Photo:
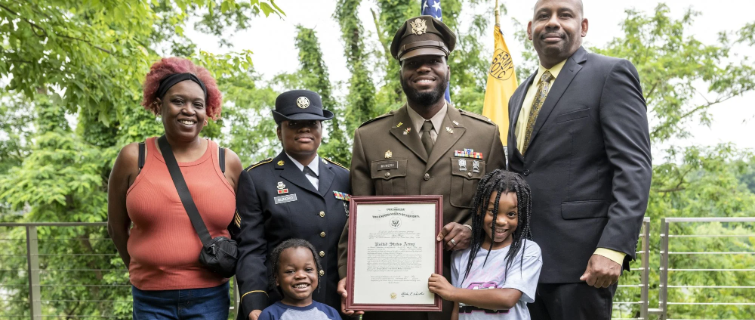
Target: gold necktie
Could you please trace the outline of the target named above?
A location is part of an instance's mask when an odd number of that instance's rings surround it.
[[[423,145],[426,150],[428,156],[430,155],[434,142],[431,136],[431,130],[433,129],[433,125],[431,121],[427,120],[423,123],[421,130],[421,141]]]
[[[524,155],[528,147],[533,129],[536,122],[537,117],[549,91],[550,86],[550,82],[553,78],[552,74],[548,71],[545,71],[541,78],[541,80],[538,85],[538,89],[536,95],[529,113],[529,117],[526,126],[524,145],[522,151],[522,155]]]

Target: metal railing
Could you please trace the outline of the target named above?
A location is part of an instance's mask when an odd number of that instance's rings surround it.
[[[106,222],[90,223],[0,223],[0,320],[30,318],[36,320],[51,318],[79,319],[88,318],[131,318],[131,298],[127,272],[106,230]],[[737,275],[713,277],[721,282],[700,284],[690,283],[688,275],[706,272],[717,274],[742,274],[755,271],[755,264],[734,266],[696,266],[692,264],[707,261],[696,257],[714,256],[719,257],[744,256],[748,258],[728,260],[737,263],[755,261],[755,240],[741,241],[742,238],[755,238],[755,217],[747,218],[664,218],[661,222],[658,277],[658,308],[650,308],[650,219],[644,218],[639,241],[638,261],[633,263],[631,273],[625,273],[620,281],[619,290],[639,290],[639,296],[635,293],[623,295],[625,301],[614,301],[614,310],[631,317],[613,319],[649,319],[650,315],[662,320],[676,320],[685,314],[673,308],[702,307],[706,308],[723,307],[730,309],[737,319],[755,319],[755,283],[736,283]],[[718,247],[730,250],[707,250],[702,246],[692,245],[693,250],[673,242],[674,241],[719,239]],[[684,224],[719,223],[724,225],[713,234],[697,234],[694,228],[683,229]],[[737,301],[707,301],[712,296],[706,292],[718,290],[738,291]],[[235,316],[239,301],[237,286],[233,282],[231,316]],[[746,228],[732,228],[735,223],[753,224]],[[639,284],[636,279],[636,271],[640,271]],[[748,317],[748,308],[754,310]],[[69,310],[63,314],[58,314],[64,309]],[[6,310],[16,310],[12,314]],[[69,305],[79,306],[72,309]]]
[[[106,230],[107,222],[83,223],[0,223],[0,320],[29,318],[39,320],[52,318],[71,319],[105,318],[130,319],[132,303],[127,272]],[[238,291],[234,281],[232,285],[229,319],[234,319],[238,304]],[[87,278],[93,278],[96,282],[81,282]],[[61,310],[68,310],[63,314],[54,314]],[[23,236],[19,232],[23,227]],[[26,246],[20,246],[22,240]]]
[[[639,306],[639,317],[625,318],[627,317],[613,318],[614,320],[648,319],[649,299],[649,251],[650,229],[650,218],[644,218],[642,223],[641,232],[639,236],[640,246],[639,244],[640,251],[635,252],[639,261],[639,267],[637,267],[638,262],[634,262],[629,266],[632,272],[640,271],[640,283],[625,283],[630,273],[625,272],[620,280],[617,290],[640,288],[639,300],[627,301],[613,301],[613,309],[628,312],[635,311],[630,307],[634,305]]]
[[[664,218],[661,222],[661,230],[659,302],[659,308],[651,310],[652,314],[657,314],[661,320],[677,320],[681,318],[669,318],[669,313],[676,317],[675,313],[670,313],[668,308],[681,306],[710,308],[714,307],[741,308],[752,307],[752,311],[738,311],[730,312],[738,319],[745,319],[738,315],[742,315],[748,319],[755,319],[755,282],[751,285],[742,285],[734,283],[719,283],[703,285],[690,284],[685,281],[690,273],[706,272],[715,273],[741,273],[755,272],[755,264],[741,267],[707,268],[694,266],[698,259],[690,259],[684,262],[692,264],[681,268],[676,267],[675,261],[670,261],[672,256],[684,257],[706,255],[724,256],[741,255],[755,255],[755,242],[734,244],[729,241],[728,245],[722,246],[719,242],[719,247],[738,247],[738,251],[707,251],[703,248],[698,248],[704,251],[672,251],[671,239],[722,239],[735,240],[739,238],[755,238],[755,229],[748,229],[722,228],[721,233],[713,234],[692,234],[672,233],[671,226],[674,225],[708,223],[718,223],[730,225],[737,223],[755,223],[755,217],[744,217],[742,218]],[[710,301],[711,294],[700,294],[695,291],[714,290],[740,290],[750,292],[741,296],[745,301]],[[682,291],[682,296],[694,301],[684,301],[670,300],[669,289]],[[671,272],[675,275],[673,284],[670,284],[669,280]],[[737,277],[719,277],[723,280],[730,280]],[[719,266],[723,261],[718,259]],[[708,301],[697,301],[701,299]]]

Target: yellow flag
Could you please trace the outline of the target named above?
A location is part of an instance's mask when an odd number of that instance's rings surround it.
[[[509,126],[508,107],[509,98],[512,96],[518,85],[513,61],[498,24],[497,23],[494,30],[495,44],[495,49],[490,69],[489,68],[483,111],[483,115],[491,120],[499,126],[501,140],[506,146]]]

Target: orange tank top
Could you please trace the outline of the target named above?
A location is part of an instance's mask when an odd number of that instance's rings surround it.
[[[131,261],[128,268],[131,283],[140,290],[167,290],[208,288],[223,284],[228,280],[206,269],[198,260],[202,244],[183,206],[163,158],[155,145],[155,138],[148,138],[146,142],[147,152],[143,168],[127,192],[126,205],[129,217],[133,223],[127,245]],[[224,236],[230,237],[227,227],[233,219],[235,208],[235,192],[220,170],[218,160],[218,145],[214,142],[209,140],[207,149],[201,157],[194,162],[178,163],[197,208],[212,237]]]

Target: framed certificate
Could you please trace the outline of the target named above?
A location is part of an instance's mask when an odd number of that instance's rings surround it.
[[[348,241],[347,284],[348,297],[346,304],[346,309],[370,311],[442,311],[442,299],[428,290],[428,279],[432,273],[442,274],[442,243],[434,240],[442,227],[442,195],[433,196],[356,196],[351,198]]]

